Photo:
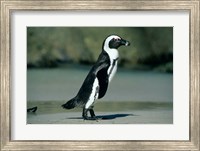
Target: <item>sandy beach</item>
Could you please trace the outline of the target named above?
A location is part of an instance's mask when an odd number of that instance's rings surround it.
[[[133,102],[113,103],[99,103],[96,108],[95,112],[96,116],[100,119],[93,121],[83,120],[81,116],[82,115],[82,111],[81,109],[69,110],[65,110],[58,106],[62,103],[61,102],[55,101],[56,102],[50,101],[52,102],[42,102],[40,105],[39,102],[33,102],[28,104],[33,106],[37,104],[38,104],[38,110],[34,113],[27,113],[27,124],[173,124],[173,115],[172,104],[170,103],[152,103],[154,102],[148,103],[150,102],[144,103]],[[109,109],[105,110],[105,106],[109,107],[110,105],[110,112]]]
[[[172,111],[168,110],[161,111],[157,110],[152,110],[154,111],[147,111],[117,112],[98,112],[96,113],[98,118],[106,118],[104,119],[100,119],[96,121],[89,121],[83,120],[81,116],[81,112],[62,113],[50,114],[37,115],[36,113],[28,114],[27,124],[32,124],[173,124],[173,116]]]
[[[97,121],[84,121],[81,116],[83,112],[81,108],[78,109],[66,110],[61,107],[65,102],[75,96],[89,70],[90,66],[71,66],[73,67],[68,67],[52,69],[36,69],[28,70],[27,101],[27,108],[31,108],[37,106],[38,110],[34,113],[27,113],[27,123],[30,124],[159,124],[173,124],[173,78],[172,74],[162,73],[151,71],[133,71],[122,69],[119,70],[111,83],[105,96],[101,99],[96,101],[94,109],[96,116],[101,119]]]

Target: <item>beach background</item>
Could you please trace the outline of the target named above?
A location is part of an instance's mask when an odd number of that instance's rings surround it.
[[[119,27],[112,28],[110,27],[35,27],[27,27],[27,108],[38,107],[36,113],[27,113],[27,124],[173,124],[173,27]],[[81,116],[82,114],[82,109],[78,108],[70,110],[65,110],[60,106],[65,102],[75,96],[92,66],[100,54],[103,40],[109,35],[114,33],[131,42],[131,46],[119,48],[120,59],[118,71],[112,81],[104,98],[97,100],[94,109],[97,116],[104,120],[92,121],[84,121]]]

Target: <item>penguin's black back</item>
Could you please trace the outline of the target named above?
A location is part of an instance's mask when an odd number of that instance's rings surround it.
[[[63,107],[68,109],[73,108],[77,106],[83,107],[87,102],[91,94],[93,86],[94,81],[97,77],[99,84],[99,93],[98,98],[102,98],[105,94],[107,90],[108,86],[109,79],[107,71],[109,67],[110,63],[109,57],[107,53],[104,51],[102,51],[97,61],[93,66],[87,76],[78,92],[76,96],[65,104],[64,103]]]

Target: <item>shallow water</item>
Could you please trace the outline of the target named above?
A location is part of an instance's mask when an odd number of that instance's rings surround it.
[[[128,70],[119,68],[109,87],[109,88],[104,98],[101,99],[101,101],[116,101],[120,102],[124,101],[145,102],[173,102],[173,74],[154,72],[156,71],[140,71]],[[53,100],[55,101],[66,100],[66,101],[75,96],[83,82],[87,74],[91,67],[92,66],[88,66],[68,65],[63,67],[51,69],[27,69],[27,101],[46,101]]]

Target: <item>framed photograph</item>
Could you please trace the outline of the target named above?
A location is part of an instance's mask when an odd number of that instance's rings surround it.
[[[173,27],[40,27],[27,27],[27,107],[28,112],[27,117],[27,124],[120,124],[173,124],[173,44]],[[106,84],[108,75],[104,73],[114,70],[113,62],[107,68],[98,71],[101,66],[98,62],[106,61],[100,57],[110,55],[108,61],[112,62],[112,57],[116,57],[106,49],[104,39],[110,39],[110,37],[118,37],[117,35],[128,38],[128,40],[123,39],[123,44],[119,46],[118,61],[119,68],[115,78],[111,76]],[[101,96],[90,106],[89,101],[95,88],[90,89],[90,85],[93,85],[93,77],[98,80],[97,84],[99,88],[96,95]],[[90,120],[86,122],[81,118],[82,108],[87,109],[87,105],[90,110],[97,113],[93,118],[87,115],[83,118],[89,118]],[[143,36],[142,42],[147,45],[144,49],[144,44],[136,43],[137,39]],[[54,50],[58,53],[60,57],[54,59]],[[87,72],[89,72],[87,80],[84,81],[84,85],[81,86]],[[97,70],[97,75],[93,76],[90,72]],[[148,45],[148,43],[160,44],[156,46]],[[51,45],[53,41],[62,43]],[[81,107],[81,103],[86,104],[86,107]],[[165,41],[162,40],[162,35],[165,35]],[[77,95],[74,93],[81,87]],[[160,63],[158,58],[162,58],[162,63]],[[54,39],[46,41],[48,37]],[[147,49],[149,54],[152,51],[151,55],[146,54]],[[147,35],[151,37],[146,41]],[[77,106],[72,106],[75,101]],[[152,63],[150,58],[154,58]],[[155,35],[156,38],[150,38]],[[82,96],[88,93],[88,96]],[[42,45],[47,42],[46,46]],[[59,107],[63,104],[63,108]],[[155,56],[154,52],[158,53]],[[66,100],[70,100],[68,103]]]
[[[1,150],[199,150],[199,97],[199,67],[200,62],[199,47],[199,0],[193,1],[64,1],[5,1],[1,0],[1,49],[0,53],[1,105]]]

